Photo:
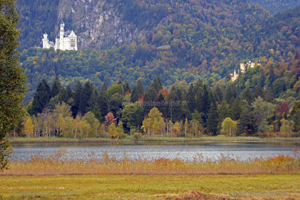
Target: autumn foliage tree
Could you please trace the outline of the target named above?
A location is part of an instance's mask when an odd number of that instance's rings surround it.
[[[105,126],[108,127],[113,123],[116,125],[116,123],[117,119],[114,117],[113,113],[109,112],[105,117]]]

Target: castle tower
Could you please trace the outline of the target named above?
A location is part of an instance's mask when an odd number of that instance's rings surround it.
[[[43,44],[43,48],[50,48],[49,43],[48,36],[46,32],[43,36],[45,37],[42,39]]]
[[[59,41],[60,39],[59,45],[60,43],[59,48],[59,49],[64,50],[65,50],[64,45],[64,29],[65,25],[63,21],[61,21],[60,28],[60,36]]]
[[[241,73],[245,73],[245,64],[244,63],[240,63],[240,67]]]

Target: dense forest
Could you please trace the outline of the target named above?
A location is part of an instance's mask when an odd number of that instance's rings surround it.
[[[185,81],[189,83],[199,79],[212,85],[220,81],[238,68],[241,61],[249,61],[260,62],[265,66],[268,62],[281,63],[289,62],[295,55],[295,53],[300,44],[300,10],[298,7],[275,15],[268,19],[252,23],[239,27],[218,30],[205,25],[200,26],[173,24],[167,26],[163,26],[156,32],[151,32],[143,37],[137,42],[134,41],[130,44],[125,44],[118,48],[113,48],[109,50],[101,50],[89,49],[76,52],[64,51],[55,51],[52,49],[43,49],[31,48],[22,52],[21,59],[21,64],[28,78],[27,86],[29,87],[28,94],[26,101],[32,98],[38,83],[44,78],[51,83],[56,75],[62,78],[62,83],[65,87],[69,83],[73,88],[77,80],[84,80],[88,79],[92,81],[94,85],[98,87],[104,82],[109,86],[115,85],[118,79],[127,80],[132,86],[137,79],[141,79],[144,86],[148,85],[157,75],[160,75],[163,86],[169,86],[179,81]]]
[[[300,6],[300,1],[298,0],[274,0],[276,1],[268,0],[250,0],[250,2],[259,4],[267,10],[273,15],[286,10],[289,9],[299,6]]]
[[[57,9],[59,4],[59,0],[53,0],[49,1],[43,0],[17,0],[16,9],[20,15],[20,28],[22,32],[20,39],[20,44],[18,49],[21,50],[32,47],[37,47],[41,46],[41,43],[43,34],[47,32],[49,35],[50,40],[54,41],[56,34],[58,34],[58,27],[57,28],[58,16]],[[57,32],[54,32],[55,29]]]
[[[48,13],[40,13],[41,21],[30,21],[37,13],[22,9],[21,29],[32,26],[40,25],[36,32],[24,31],[21,40],[21,48],[20,63],[28,80],[27,84],[28,92],[25,101],[33,125],[38,123],[33,120],[50,118],[54,125],[59,115],[55,114],[62,105],[67,109],[67,115],[63,114],[63,119],[73,120],[82,119],[88,113],[89,121],[98,121],[104,133],[108,131],[106,124],[107,117],[123,127],[125,133],[129,133],[131,129],[140,132],[157,132],[149,125],[145,129],[148,115],[162,115],[158,120],[162,134],[165,129],[169,133],[169,125],[182,128],[185,122],[190,127],[193,120],[197,120],[197,131],[192,134],[219,134],[224,133],[222,124],[226,118],[237,126],[235,134],[257,135],[257,134],[281,132],[282,125],[290,122],[290,133],[298,133],[298,111],[293,110],[293,104],[299,100],[299,63],[300,11],[299,6],[271,16],[259,5],[254,5],[245,0],[241,2],[224,0],[220,1],[150,1],[125,1],[110,0],[105,2],[103,9],[115,8],[128,28],[146,31],[141,37],[135,38],[129,43],[116,44],[109,41],[104,49],[89,48],[78,52],[36,48],[27,48],[38,41],[37,35],[46,31],[50,33],[50,39],[56,35],[51,27],[55,26],[55,22],[43,24],[42,21],[56,13],[55,9]],[[240,63],[250,61],[262,64],[248,70],[243,75],[240,71],[238,80],[231,82],[230,74],[239,69]],[[253,126],[242,129],[243,111],[253,114],[248,117]],[[167,102],[167,106],[159,106],[154,110],[156,103],[147,106],[147,102]],[[128,115],[128,119],[123,119],[127,105],[131,106],[128,112],[133,113],[136,118]],[[255,110],[255,104],[266,105],[262,110],[268,114]],[[47,129],[47,134],[58,134],[57,128]],[[70,28],[76,28],[72,23],[70,16],[63,19],[68,22]],[[50,7],[59,6],[60,1],[54,1],[46,5]],[[39,9],[40,3],[30,0],[29,5],[34,5]],[[26,4],[18,2],[21,7]],[[260,119],[255,119],[259,113]],[[173,107],[175,102],[180,104]],[[120,80],[127,80],[123,84]],[[264,123],[259,126],[258,121]],[[288,120],[284,123],[280,120]]]
[[[119,27],[121,30],[130,28],[129,33],[136,29],[141,30],[151,31],[162,25],[166,26],[172,23],[177,23],[183,25],[195,24],[200,25],[203,23],[208,26],[218,28],[231,27],[248,23],[254,20],[262,19],[271,16],[267,14],[266,10],[273,14],[275,14],[300,5],[300,0],[284,0],[270,1],[264,0],[238,1],[202,1],[198,0],[186,2],[182,0],[172,1],[168,0],[160,1],[150,1],[146,0],[142,1],[132,0],[124,1],[110,0],[105,2],[104,10],[114,7],[117,14],[121,17],[123,26]],[[66,22],[66,29],[74,29],[79,36],[88,30],[75,23],[78,21],[78,16],[67,13],[63,17],[59,11],[59,7],[68,1],[56,0],[49,1],[43,0],[18,0],[16,8],[21,16],[20,21],[20,28],[23,32],[20,41],[19,51],[32,47],[41,46],[42,33],[48,32],[49,38],[53,41],[58,31],[58,25],[61,19]],[[113,40],[111,41],[102,41],[101,49],[107,49],[119,43]],[[79,18],[84,18],[86,13],[83,13]]]
[[[225,0],[219,1],[215,0],[209,1],[200,0],[187,2],[183,0],[171,1],[172,0],[154,1],[147,0],[143,1],[131,0],[126,1],[109,0],[104,3],[102,13],[106,11],[112,12],[111,7],[122,22],[119,27],[115,27],[114,30],[108,30],[107,27],[103,27],[103,34],[108,35],[113,34],[114,31],[125,31],[127,35],[137,30],[142,33],[155,30],[162,25],[165,26],[173,23],[197,26],[202,24],[219,29],[241,25],[255,20],[262,19],[271,16],[259,5],[253,5],[246,0],[238,1],[231,1]],[[84,38],[89,30],[81,24],[77,24],[78,20],[84,19],[89,12],[94,12],[91,7],[97,5],[96,1],[92,6],[91,2],[83,5],[91,8],[78,13],[65,13],[64,17],[61,16],[62,12],[59,7],[68,2],[68,7],[74,7],[77,3],[73,4],[72,2],[55,0],[56,1],[36,0],[27,0],[25,1],[17,1],[17,9],[21,15],[20,24],[20,28],[23,32],[20,42],[19,50],[27,49],[36,46],[41,46],[41,41],[43,33],[47,32],[49,35],[49,39],[53,41],[58,31],[58,25],[60,20],[64,20],[66,24],[66,29],[73,29],[78,36],[80,41]],[[108,49],[116,45],[118,46],[122,45],[117,38],[105,37],[97,36],[103,45],[101,45],[101,49]],[[138,40],[140,36],[130,39]],[[91,48],[98,47],[91,44]],[[94,15],[100,15],[99,11]]]
[[[128,81],[123,82],[119,79],[117,83],[108,88],[104,82],[100,90],[89,81],[77,82],[73,91],[70,86],[62,87],[60,78],[56,77],[51,86],[44,79],[39,83],[33,99],[27,106],[28,115],[24,122],[26,135],[45,136],[84,137],[94,136],[101,137],[124,137],[128,134],[139,133],[150,136],[161,134],[166,136],[189,137],[195,137],[205,135],[217,135],[222,134],[251,136],[299,136],[300,122],[300,111],[295,105],[300,103],[300,83],[299,79],[300,61],[300,53],[297,53],[294,59],[286,64],[275,64],[270,62],[265,66],[258,65],[241,74],[236,82],[217,83],[213,88],[200,80],[188,84],[184,81],[176,83],[170,89],[164,88],[158,75],[145,89],[140,79],[132,88]],[[25,133],[21,131],[21,135]]]

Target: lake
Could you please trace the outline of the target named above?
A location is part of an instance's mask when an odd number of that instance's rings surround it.
[[[292,149],[296,146],[296,147],[300,148],[300,144],[286,143],[251,143],[247,142],[239,143],[218,143],[210,142],[208,143],[168,145],[120,145],[86,144],[30,144],[23,144],[13,145],[14,152],[11,158],[13,160],[29,160],[31,156],[39,154],[44,157],[46,157],[61,149],[66,149],[68,154],[67,158],[80,159],[87,158],[89,153],[94,152],[96,157],[100,159],[102,158],[104,152],[107,152],[109,156],[113,156],[119,160],[124,158],[124,150],[129,156],[133,160],[140,158],[139,157],[151,160],[161,158],[188,160],[192,161],[195,156],[202,154],[204,159],[219,159],[221,154],[234,158],[238,158],[245,161],[251,159],[263,157],[271,157],[279,155],[293,155]]]

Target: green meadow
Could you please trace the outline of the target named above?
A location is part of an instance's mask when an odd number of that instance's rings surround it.
[[[300,174],[290,174],[288,175],[77,175],[55,176],[0,176],[0,196],[5,199],[100,199],[171,199],[191,191],[196,191],[212,195],[214,199],[218,196],[235,198],[248,199],[255,197],[259,199],[300,199]]]

